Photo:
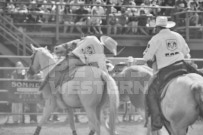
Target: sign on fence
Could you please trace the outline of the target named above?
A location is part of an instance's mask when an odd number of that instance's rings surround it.
[[[30,80],[12,80],[7,82],[8,84],[8,88],[9,92],[8,97],[9,102],[27,102],[25,103],[41,102],[42,100],[40,96],[40,90],[39,92],[40,83],[42,82]]]

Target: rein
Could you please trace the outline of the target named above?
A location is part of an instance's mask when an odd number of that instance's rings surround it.
[[[56,64],[55,61],[54,63],[50,64],[39,70],[40,71],[42,71],[46,69],[55,64]],[[44,55],[44,54],[43,53],[43,55]]]
[[[31,62],[32,60],[31,65],[29,71],[32,72],[33,72],[32,68],[31,68],[33,64],[35,56],[37,53],[37,51],[36,51],[31,58]],[[50,64],[41,69],[40,69],[38,73],[41,71],[42,71],[55,64],[57,63],[53,63],[51,64]]]
[[[77,45],[74,41],[72,44],[71,42],[71,46],[67,46],[69,45],[66,43],[62,45],[63,47],[64,49],[65,47],[66,53],[67,54],[75,49]]]
[[[57,63],[53,63],[49,65],[48,65],[43,68],[39,70],[39,72],[44,70],[49,67]]]

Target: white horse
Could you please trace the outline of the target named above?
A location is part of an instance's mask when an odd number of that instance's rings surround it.
[[[82,66],[77,69],[74,76],[72,80],[65,82],[62,86],[62,90],[63,92],[61,96],[65,104],[66,104],[70,120],[70,126],[74,135],[77,135],[74,122],[73,115],[73,108],[84,107],[89,121],[89,125],[90,131],[89,135],[93,135],[96,131],[96,135],[100,135],[100,117],[101,111],[104,105],[108,102],[110,107],[109,126],[109,130],[110,135],[114,135],[115,131],[115,121],[117,109],[119,105],[119,94],[117,86],[115,81],[110,75],[98,68],[89,66]],[[33,53],[32,62],[29,71],[31,73],[36,73],[41,70],[45,76],[46,76],[55,64],[55,60],[51,54],[47,49],[42,47],[38,48],[31,46]],[[50,86],[48,82],[44,87],[42,91],[43,96],[45,100],[45,105],[42,118],[37,127],[35,131],[34,135],[38,135],[40,132],[42,126],[54,110],[56,106],[60,106],[55,95],[52,94]]]

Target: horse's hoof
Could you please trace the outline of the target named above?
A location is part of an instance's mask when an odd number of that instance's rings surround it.
[[[114,135],[115,133],[115,135],[119,135],[118,131],[115,131]]]
[[[95,133],[95,131],[91,130],[89,134],[90,135],[94,135]]]
[[[77,135],[77,133],[75,130],[73,131],[72,132],[73,135]]]
[[[41,131],[41,127],[37,126],[37,127],[34,134],[32,135],[39,135],[40,131]]]

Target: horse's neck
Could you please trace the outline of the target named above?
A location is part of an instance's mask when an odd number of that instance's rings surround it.
[[[44,79],[47,75],[55,65],[56,61],[53,59],[48,58],[50,59],[46,60],[44,63],[43,62],[41,68],[43,73],[43,77]]]

